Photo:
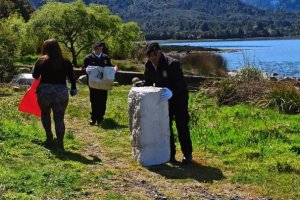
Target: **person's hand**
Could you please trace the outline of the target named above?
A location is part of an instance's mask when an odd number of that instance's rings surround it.
[[[75,88],[76,89],[71,89],[70,91],[70,95],[73,96],[75,96],[78,92],[79,91]]]
[[[165,87],[161,90],[163,91],[160,93],[160,99],[164,101],[168,101],[173,95],[172,91]]]
[[[115,65],[114,68],[115,72],[119,71],[118,70],[118,65]]]

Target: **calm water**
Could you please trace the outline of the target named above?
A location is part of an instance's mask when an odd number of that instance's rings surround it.
[[[239,52],[221,53],[221,55],[225,58],[227,62],[227,66],[230,71],[239,69],[244,66],[248,64],[268,73],[268,74],[277,73],[282,77],[286,76],[293,77],[300,77],[300,39],[295,39],[291,40],[259,40],[227,41],[199,42],[187,42],[165,43],[160,43],[163,45],[181,45],[209,47],[223,49],[235,49]]]

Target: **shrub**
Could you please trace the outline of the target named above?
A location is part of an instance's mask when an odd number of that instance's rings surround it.
[[[11,80],[12,76],[16,71],[16,70],[13,64],[17,58],[19,54],[18,51],[16,34],[9,28],[7,22],[1,19],[0,24],[0,30],[1,28],[0,35],[0,82],[7,82]]]
[[[219,105],[232,105],[236,104],[238,92],[238,88],[235,80],[231,79],[228,79],[221,81],[216,90],[215,93],[216,98]]]
[[[277,108],[280,112],[288,114],[296,114],[300,113],[300,91],[298,90],[293,86],[289,84],[285,83],[281,84],[276,86],[278,87],[274,87],[267,96],[265,100],[265,106],[268,107],[273,107]]]
[[[238,78],[239,78],[245,81],[256,81],[263,80],[263,72],[260,70],[254,67],[250,66],[245,66],[247,67],[244,67],[240,70],[238,74]]]
[[[219,105],[235,105],[239,103],[256,104],[261,104],[261,103],[265,98],[269,91],[274,87],[274,83],[269,81],[264,80],[258,81],[247,81],[241,80],[234,78],[230,78],[232,79],[226,79],[220,82],[217,86],[215,93],[216,98]]]
[[[221,55],[206,53],[184,53],[180,54],[180,56],[172,55],[170,56],[175,57],[181,61],[183,68],[185,74],[195,75],[214,76],[226,76],[227,74],[227,64],[223,57]]]

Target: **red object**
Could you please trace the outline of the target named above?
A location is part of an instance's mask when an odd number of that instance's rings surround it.
[[[31,86],[26,92],[24,96],[19,105],[18,110],[26,113],[34,115],[38,117],[42,116],[41,115],[41,111],[40,108],[38,104],[36,90],[40,82],[40,79],[35,79]]]

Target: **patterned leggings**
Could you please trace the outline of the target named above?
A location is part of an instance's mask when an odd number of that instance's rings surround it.
[[[37,89],[37,91],[38,103],[41,109],[41,120],[44,128],[46,132],[47,136],[52,135],[51,126],[51,108],[53,112],[53,116],[55,124],[55,128],[57,139],[63,140],[64,135],[65,131],[64,116],[66,108],[68,104],[69,98],[68,94],[67,87],[66,85],[56,84],[40,84]]]

